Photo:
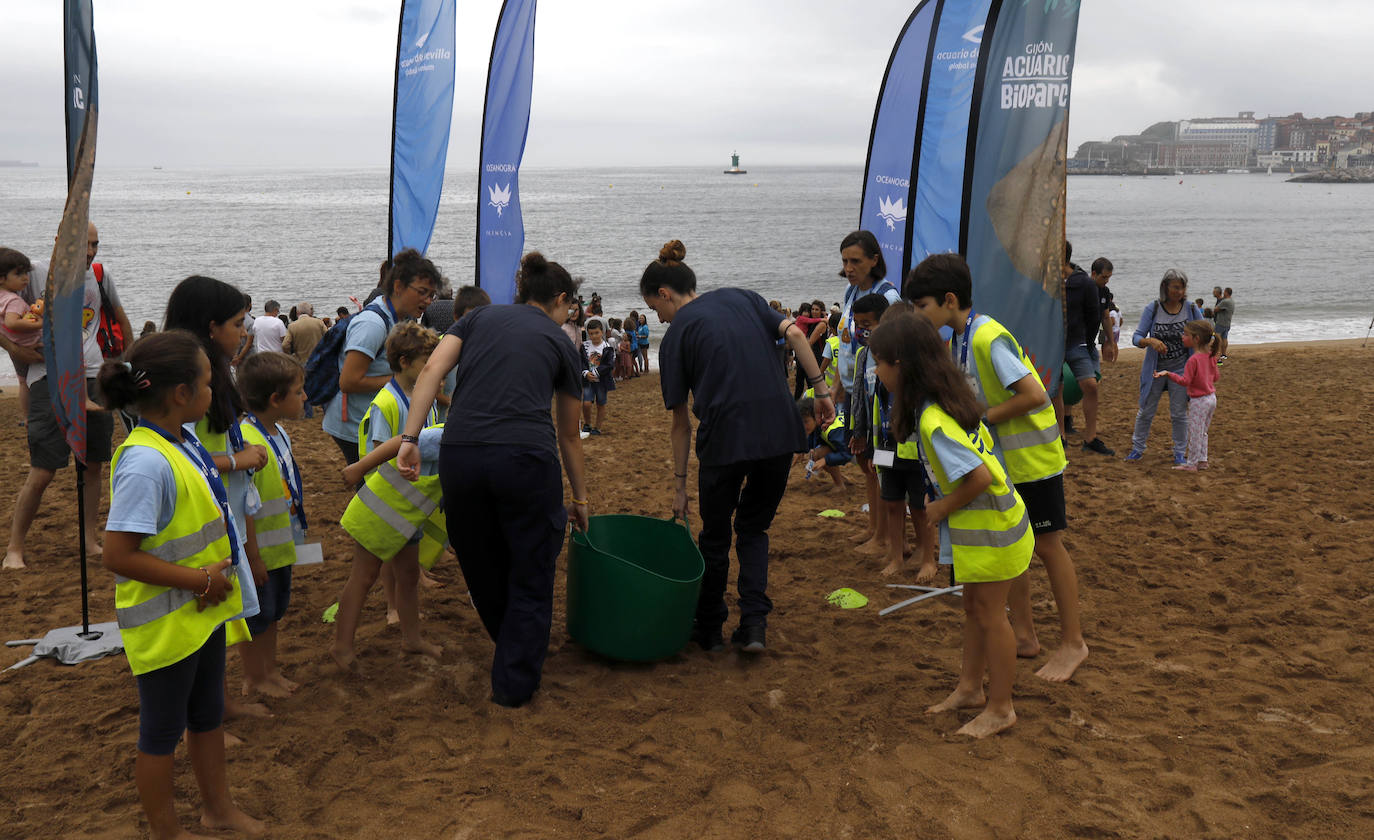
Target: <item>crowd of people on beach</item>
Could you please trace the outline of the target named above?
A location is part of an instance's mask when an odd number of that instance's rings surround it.
[[[405,652],[438,659],[443,651],[422,632],[418,595],[435,563],[452,553],[492,644],[491,701],[515,709],[537,693],[551,632],[555,564],[568,526],[586,530],[590,511],[582,440],[605,432],[610,392],[650,370],[648,317],[638,311],[610,319],[564,267],[533,251],[520,261],[516,303],[495,306],[479,287],[452,289],[429,258],[407,249],[382,264],[373,294],[322,319],[306,301],[289,308],[269,299],[255,318],[245,290],[198,274],[182,280],[169,297],[161,330],[149,322],[136,341],[110,271],[95,261],[99,237],[93,224],[88,237],[83,350],[88,385],[85,543],[115,575],[115,611],[141,700],[135,782],[154,837],[177,836],[171,755],[184,734],[202,791],[204,825],[260,834],[266,827],[234,805],[225,776],[222,719],[299,688],[281,669],[279,624],[290,609],[293,566],[314,556],[302,474],[284,423],[319,412],[341,455],[344,484],[355,492],[339,522],[353,542],[349,576],[333,608],[332,661],[346,674],[360,670],[354,644],[364,604],[379,577]],[[957,731],[980,739],[1013,726],[1016,660],[1041,654],[1031,608],[1030,561],[1043,564],[1059,618],[1059,643],[1036,675],[1067,682],[1090,654],[1081,627],[1077,573],[1064,541],[1067,412],[1014,334],[973,305],[978,281],[959,254],[932,254],[901,278],[891,278],[876,236],[860,229],[840,241],[842,300],[804,302],[794,311],[744,288],[699,291],[682,242],[673,239],[644,267],[639,288],[645,307],[669,326],[658,349],[659,388],[671,416],[672,514],[687,521],[692,512],[688,482],[694,419],[700,551],[706,564],[690,638],[704,652],[725,650],[730,549],[737,555],[737,619],[729,642],[745,656],[767,651],[769,529],[796,466],[845,488],[850,463],[861,472],[868,513],[854,551],[883,557],[883,576],[907,575],[927,585],[944,565],[963,588],[963,657],[955,688],[927,711],[981,710]],[[1231,314],[1231,289],[1217,290],[1211,321],[1187,296],[1187,275],[1170,269],[1130,339],[1145,351],[1130,461],[1141,461],[1159,398],[1169,395],[1175,469],[1208,469],[1207,437]],[[30,471],[16,499],[5,569],[25,567],[25,537],[47,486],[70,454],[51,409],[39,341],[44,266],[0,247],[0,336],[25,386]],[[1114,265],[1104,256],[1083,272],[1064,243],[1065,372],[1081,391],[1084,457],[1114,455],[1096,431],[1099,365],[1117,360],[1120,318],[1109,287]],[[244,678],[239,693],[225,683],[226,648],[237,647]],[[109,512],[101,532],[97,515],[104,464],[111,464]],[[113,448],[116,415],[128,431]]]

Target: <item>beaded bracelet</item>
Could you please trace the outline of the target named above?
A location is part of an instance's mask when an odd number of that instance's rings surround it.
[[[211,575],[207,568],[202,567],[202,571],[205,573],[206,579],[205,589],[194,597],[198,599],[206,597],[210,590],[212,583]]]

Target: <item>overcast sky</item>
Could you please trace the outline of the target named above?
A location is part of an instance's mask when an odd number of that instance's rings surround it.
[[[746,165],[863,164],[876,96],[890,49],[915,0],[545,0],[539,5],[534,96],[525,166],[721,165],[736,148]],[[95,0],[101,105],[99,160],[105,166],[325,165],[384,166],[388,162],[398,0],[242,0],[216,4],[184,0]],[[1327,0],[1318,14],[1295,14],[1298,5],[1270,0],[1086,0],[1082,5],[1075,71],[1070,145],[1137,131],[1156,121],[1236,113],[1331,115],[1374,109],[1374,97],[1357,68],[1366,67],[1374,4],[1364,0]],[[0,21],[6,47],[0,51],[0,157],[63,166],[61,0],[2,0]],[[485,76],[499,0],[458,0],[457,91],[448,167],[476,166]]]

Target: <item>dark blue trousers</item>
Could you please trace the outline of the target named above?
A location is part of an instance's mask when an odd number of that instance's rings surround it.
[[[708,631],[721,627],[728,616],[724,595],[728,581],[729,553],[733,527],[739,570],[737,584],[741,626],[764,626],[773,605],[767,594],[768,531],[785,491],[793,455],[786,454],[769,458],[722,465],[701,465],[699,469],[699,506],[702,523],[698,544],[706,564],[696,614],[697,626]]]
[[[442,445],[439,466],[448,533],[482,623],[496,645],[491,672],[492,695],[517,704],[528,700],[539,686],[551,630],[555,563],[562,545],[567,520],[558,458],[541,451],[506,446]]]

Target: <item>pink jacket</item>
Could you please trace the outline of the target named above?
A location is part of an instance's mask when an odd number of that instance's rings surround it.
[[[1215,357],[1205,352],[1194,352],[1187,361],[1182,375],[1170,372],[1168,374],[1169,378],[1178,383],[1185,386],[1189,397],[1201,397],[1215,393],[1215,383],[1220,375]]]

